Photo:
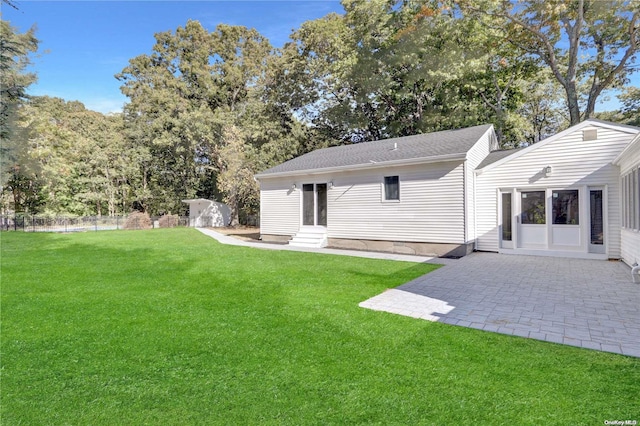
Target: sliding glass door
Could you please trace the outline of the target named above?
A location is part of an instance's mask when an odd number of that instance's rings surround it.
[[[327,183],[321,183],[319,184],[303,184],[302,189],[302,223],[306,226],[327,226]]]

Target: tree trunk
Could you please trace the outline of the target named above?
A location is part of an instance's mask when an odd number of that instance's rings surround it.
[[[238,203],[235,198],[236,197],[232,197],[230,204],[231,211],[230,214],[230,223],[229,225],[234,228],[239,226],[239,208]]]
[[[574,81],[570,81],[564,86],[567,97],[567,105],[569,110],[570,116],[570,126],[573,126],[579,124],[581,120],[581,117],[578,100],[578,96]]]

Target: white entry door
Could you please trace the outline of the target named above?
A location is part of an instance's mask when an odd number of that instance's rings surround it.
[[[517,222],[518,229],[517,236],[519,248],[542,249],[547,248],[546,201],[546,191],[541,190],[535,191],[520,191],[519,208],[520,213],[517,217]]]

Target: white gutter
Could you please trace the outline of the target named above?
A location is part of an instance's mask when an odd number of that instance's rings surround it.
[[[307,169],[285,172],[281,172],[261,174],[256,174],[255,178],[259,179],[264,178],[293,176],[304,175],[313,175],[341,171],[346,171],[381,168],[392,166],[413,165],[434,163],[448,161],[462,161],[466,160],[466,153],[461,154],[451,154],[408,159],[404,160],[393,160],[377,162],[370,160],[370,163],[352,165],[329,167],[314,169]]]

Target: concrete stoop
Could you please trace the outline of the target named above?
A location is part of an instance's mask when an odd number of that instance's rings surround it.
[[[303,226],[293,238],[289,241],[289,245],[297,247],[322,248],[327,246],[328,242],[327,235],[327,231],[325,227],[317,226]]]

